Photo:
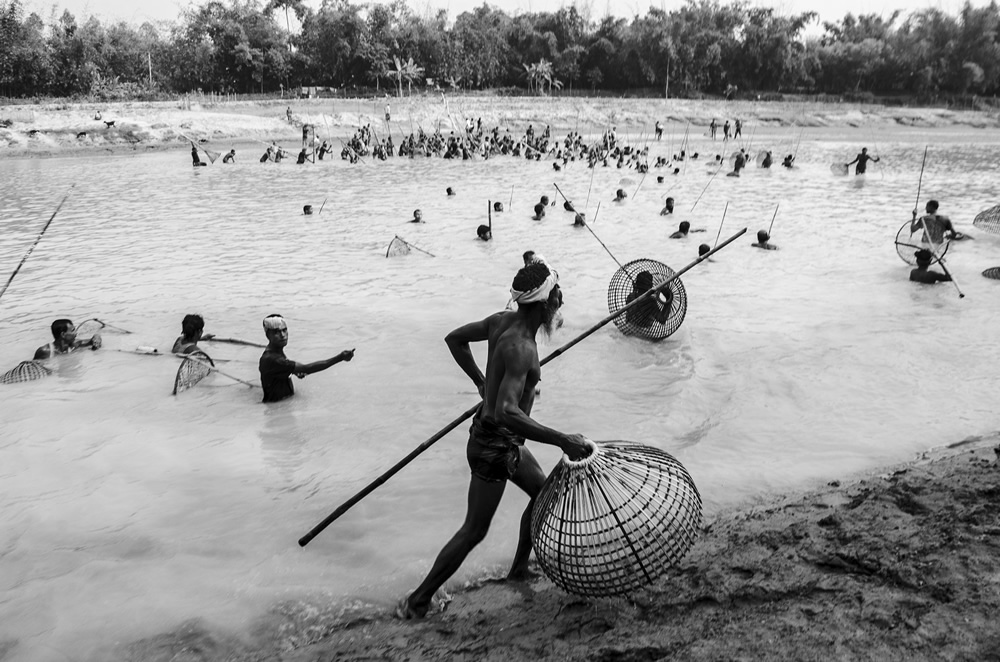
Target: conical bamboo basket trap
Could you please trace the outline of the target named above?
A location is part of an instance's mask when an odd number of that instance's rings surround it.
[[[531,532],[536,557],[544,572],[554,583],[570,593],[591,597],[603,597],[628,593],[652,583],[687,553],[696,537],[702,521],[702,504],[699,492],[687,471],[675,458],[660,449],[628,441],[596,442],[590,456],[574,462],[564,456],[546,481],[533,509]]]
[[[685,318],[687,307],[686,291],[680,278],[675,278],[662,292],[635,306],[624,314],[615,318],[614,323],[623,334],[657,341],[665,339],[678,329]],[[615,313],[654,285],[674,276],[675,272],[668,266],[655,260],[642,258],[626,263],[614,273],[608,288],[608,312]]]

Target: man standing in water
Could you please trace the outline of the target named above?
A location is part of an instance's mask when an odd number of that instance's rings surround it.
[[[51,330],[54,340],[36,350],[33,360],[45,360],[57,355],[70,353],[82,347],[89,347],[93,350],[99,349],[103,343],[100,334],[94,334],[90,339],[83,341],[77,340],[75,326],[70,319],[57,319],[51,325]]]
[[[931,200],[926,203],[925,209],[927,214],[917,219],[916,210],[913,211],[913,219],[911,223],[911,235],[923,227],[924,231],[921,243],[935,251],[947,240],[954,238],[956,234],[951,221],[948,217],[936,213],[940,204],[935,200]]]
[[[531,499],[521,519],[519,541],[508,578],[515,580],[526,578],[531,547],[530,524],[532,508],[547,476],[523,442],[529,439],[556,446],[572,459],[584,458],[590,451],[583,435],[571,435],[543,426],[530,417],[540,373],[536,336],[540,327],[547,336],[555,326],[563,299],[558,283],[558,275],[542,262],[534,262],[519,270],[512,283],[511,294],[518,307],[517,311],[504,311],[461,327],[448,334],[446,341],[455,360],[476,386],[483,397],[483,403],[474,418],[467,447],[467,455],[471,470],[467,515],[462,526],[441,551],[428,575],[412,594],[400,602],[395,613],[402,619],[426,617],[433,596],[456,571],[473,548],[484,539],[509,480],[526,492]],[[486,374],[481,373],[470,348],[470,342],[488,341]]]
[[[283,352],[288,340],[287,322],[279,315],[271,314],[262,321],[268,344],[259,361],[259,368],[263,393],[263,402],[268,403],[283,400],[295,394],[290,376],[294,374],[301,379],[307,375],[324,370],[342,361],[351,361],[354,355],[354,349],[346,350],[331,358],[307,364],[299,363],[287,358]]]
[[[878,163],[880,159],[868,156],[867,151],[867,147],[863,147],[861,153],[858,154],[854,160],[844,165],[847,167],[857,162],[856,171],[856,176],[864,174],[865,175],[868,161],[872,161]]]

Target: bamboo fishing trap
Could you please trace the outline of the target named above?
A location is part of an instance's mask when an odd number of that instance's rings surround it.
[[[546,481],[533,508],[531,524],[532,543],[541,568],[554,583],[569,593],[590,597],[603,597],[625,594],[651,584],[689,552],[702,522],[702,503],[699,492],[685,468],[670,454],[657,448],[627,441],[595,442],[590,456],[573,462],[565,456]]]
[[[990,234],[1000,235],[1000,205],[997,205],[977,215],[974,219],[973,226]],[[983,271],[982,275],[987,278],[1000,280],[1000,267],[992,267]]]
[[[9,384],[20,383],[37,380],[49,375],[53,372],[40,362],[32,360],[33,361],[23,361],[15,367],[0,376],[0,384]]]
[[[680,278],[674,278],[663,290],[614,319],[614,323],[623,334],[658,341],[667,338],[679,328],[685,317],[687,308],[687,298],[684,286]],[[674,270],[660,262],[645,257],[626,263],[615,272],[608,287],[608,304],[610,313],[615,313],[659,283],[675,275]]]

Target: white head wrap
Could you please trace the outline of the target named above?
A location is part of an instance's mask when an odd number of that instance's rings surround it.
[[[524,304],[538,302],[547,300],[552,290],[559,281],[558,273],[547,264],[541,255],[535,254],[532,259],[531,264],[540,263],[548,267],[549,273],[544,282],[537,287],[531,290],[522,292],[512,288],[510,290],[512,302],[520,304]]]
[[[264,330],[283,329],[287,328],[285,320],[279,315],[275,315],[264,318],[263,323]]]

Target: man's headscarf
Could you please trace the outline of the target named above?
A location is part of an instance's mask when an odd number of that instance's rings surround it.
[[[284,319],[279,315],[271,315],[263,319],[263,326],[265,330],[282,329],[288,328]]]
[[[520,304],[525,304],[538,302],[547,300],[552,290],[559,281],[558,273],[548,265],[543,257],[537,253],[533,256],[531,264],[542,264],[548,270],[548,274],[542,284],[532,290],[524,291],[517,290],[512,287],[510,290],[512,302]]]

